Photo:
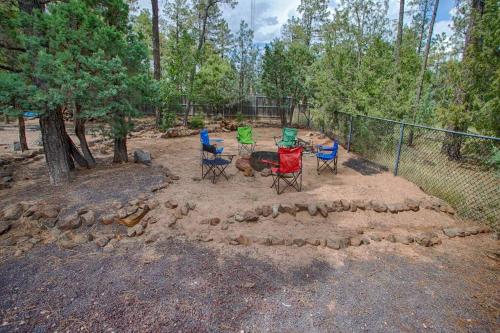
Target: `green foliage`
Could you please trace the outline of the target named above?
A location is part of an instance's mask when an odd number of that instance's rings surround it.
[[[189,126],[189,128],[196,129],[200,129],[204,127],[204,117],[200,115],[196,116],[193,116],[190,120],[188,124]]]
[[[244,125],[245,121],[245,117],[241,112],[237,112],[235,119],[238,126]]]
[[[162,114],[160,125],[160,129],[163,131],[165,131],[175,126],[176,119],[176,115],[174,112],[168,111],[163,111]]]

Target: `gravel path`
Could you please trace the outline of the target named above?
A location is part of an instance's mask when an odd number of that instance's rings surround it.
[[[0,332],[44,332],[65,331],[102,332],[106,331],[121,332],[286,332],[494,332],[498,325],[498,310],[492,313],[491,308],[498,305],[498,295],[486,290],[498,281],[498,270],[484,269],[484,262],[466,262],[458,257],[434,254],[433,249],[417,248],[421,255],[434,255],[432,262],[419,262],[396,253],[372,253],[371,259],[361,260],[346,259],[342,265],[332,265],[317,258],[302,266],[290,266],[241,254],[228,255],[196,243],[166,240],[150,246],[159,256],[145,256],[149,249],[142,244],[134,243],[113,253],[94,252],[94,247],[83,248],[79,251],[63,251],[52,245],[37,247],[24,258],[7,260],[0,267]],[[465,278],[466,273],[480,273],[480,284],[476,279]]]

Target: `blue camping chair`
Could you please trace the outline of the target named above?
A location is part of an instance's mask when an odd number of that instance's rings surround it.
[[[318,176],[323,169],[329,169],[332,173],[337,174],[337,166],[338,146],[338,142],[334,141],[332,146],[317,145],[317,151],[316,155],[317,159],[317,170]]]
[[[200,132],[201,150],[201,158],[202,178],[204,179],[207,175],[212,174],[212,183],[216,183],[216,178],[222,175],[228,180],[227,174],[225,173],[225,169],[230,165],[235,155],[228,155],[230,154],[223,155],[222,153],[225,147],[217,147],[210,142],[223,142],[223,139],[209,139],[208,130],[204,129]]]
[[[209,137],[208,130],[206,129],[202,129],[200,132],[200,139],[202,146],[207,145],[205,146],[209,146],[213,145],[212,142],[222,142],[225,140],[221,139],[210,139]],[[224,148],[225,147],[216,147],[216,153],[214,154],[220,154],[223,152]]]

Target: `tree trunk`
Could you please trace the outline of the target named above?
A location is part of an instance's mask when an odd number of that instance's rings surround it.
[[[418,45],[417,54],[420,55],[422,46],[422,42],[424,35],[425,27],[425,23],[427,16],[428,7],[429,3],[429,0],[425,0],[424,7],[422,14],[422,21],[420,26],[419,39]]]
[[[26,137],[25,124],[23,115],[20,115],[18,118],[19,139],[20,140],[21,150],[24,151],[28,150],[28,147]]]
[[[412,122],[415,123],[418,112],[420,105],[420,101],[422,93],[424,78],[427,67],[429,53],[430,49],[430,45],[432,40],[433,30],[439,4],[439,0],[435,0],[431,21],[429,26],[429,30],[426,42],[424,53],[424,57],[421,68],[417,89],[415,103],[413,109]],[[408,145],[411,146],[413,145],[413,140],[414,134],[413,127],[410,131],[408,141]]]
[[[52,185],[60,185],[69,182],[70,178],[70,170],[74,168],[68,143],[61,111],[59,108],[53,111],[46,110],[39,118],[40,124],[45,157],[49,173],[49,180]]]
[[[90,150],[86,139],[85,132],[85,120],[81,118],[76,115],[75,120],[75,133],[78,139],[79,139],[81,150],[82,148],[83,155],[89,167],[94,167],[96,164],[95,160]],[[81,106],[77,105],[76,107],[77,109]]]
[[[114,153],[113,162],[115,163],[119,163],[128,162],[128,158],[126,142],[126,137],[118,137],[114,139]]]
[[[161,79],[160,56],[160,49],[159,26],[159,19],[158,0],[151,0],[152,8],[152,27],[153,51],[154,73],[154,79],[158,81]],[[155,106],[155,111],[156,125],[160,125],[160,111],[158,107],[159,106]]]
[[[400,0],[399,16],[397,34],[396,42],[395,55],[396,67],[399,74],[400,68],[400,56],[402,40],[403,31],[404,11],[405,2],[404,0]]]
[[[293,122],[294,111],[295,109],[295,100],[296,99],[292,98],[290,103],[289,118],[289,126],[291,126]]]

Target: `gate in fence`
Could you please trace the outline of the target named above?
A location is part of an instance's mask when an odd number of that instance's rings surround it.
[[[387,168],[395,174],[403,177],[418,185],[426,192],[450,203],[461,217],[487,223],[497,229],[500,227],[500,166],[498,161],[500,152],[500,138],[451,131],[368,116],[335,112],[326,131],[331,131],[348,150],[355,152],[364,158]]]

